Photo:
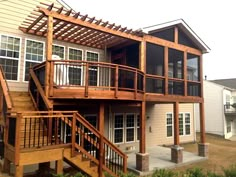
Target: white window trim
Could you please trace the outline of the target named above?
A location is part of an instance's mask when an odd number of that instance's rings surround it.
[[[85,56],[84,61],[87,61],[87,54],[88,52],[98,54],[98,61],[97,62],[101,61],[100,60],[100,56],[99,52],[92,51],[90,50],[86,50],[85,52]],[[99,80],[100,82],[99,76],[100,78],[99,73],[99,68],[98,66],[97,73],[97,86],[101,85],[99,84]],[[83,82],[83,84],[84,84],[84,83]]]
[[[21,54],[22,48],[22,37],[9,34],[5,33],[0,33],[0,36],[4,35],[10,37],[19,38],[20,39],[19,54],[18,63],[18,67],[17,74],[18,72],[17,76],[17,80],[8,80],[6,81],[15,82],[19,82],[20,80],[20,76],[19,78],[20,74],[20,62],[22,61],[20,61],[22,53]],[[5,58],[10,59],[17,60],[17,59],[9,57],[2,57]],[[0,42],[1,44],[1,39],[3,38],[0,38]]]
[[[64,53],[63,60],[67,59],[65,58],[66,54],[65,55],[66,51],[66,47],[64,45],[56,44],[57,43],[51,45],[53,46],[51,47],[56,46],[63,47],[64,49]],[[53,51],[52,52],[53,54]]]
[[[171,112],[167,112],[166,115],[165,119],[166,121],[166,137],[168,138],[172,138],[174,133],[174,124],[173,120],[174,122],[173,113]],[[172,125],[171,123],[172,129],[172,136],[167,136],[167,127],[171,125],[169,124],[167,124],[167,115],[170,114],[171,114],[172,120]]]
[[[25,44],[24,53],[24,57],[23,61],[24,59],[23,70],[23,78],[22,79],[24,83],[28,83],[30,81],[25,81],[25,71],[26,61],[32,62],[30,60],[26,60],[26,50],[27,40],[30,41],[39,42],[43,43],[43,61],[42,62],[46,61],[45,60],[45,50],[46,52],[45,46],[45,42],[43,41],[33,39],[27,38],[25,38]],[[34,63],[42,63],[40,62],[34,61],[36,62]]]

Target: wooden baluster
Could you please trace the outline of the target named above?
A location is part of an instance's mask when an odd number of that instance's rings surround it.
[[[116,65],[115,72],[115,98],[119,97],[118,96],[117,93],[118,95],[118,84],[119,74],[119,70],[118,65]]]
[[[85,97],[88,97],[88,92],[89,78],[89,63],[86,63],[86,69],[85,82]]]
[[[136,69],[134,77],[134,99],[138,98],[137,97],[137,85],[138,81],[137,83],[138,78],[138,74]]]

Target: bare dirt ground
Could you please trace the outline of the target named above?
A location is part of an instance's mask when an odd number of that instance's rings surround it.
[[[201,168],[207,171],[210,171],[222,174],[222,168],[227,168],[231,165],[236,163],[236,141],[232,141],[223,139],[224,138],[219,136],[208,134],[206,136],[206,142],[209,143],[209,156],[208,160],[184,166],[185,167],[180,167],[174,170],[175,171],[181,171],[185,170],[189,168],[194,168],[196,167]],[[188,144],[182,145],[186,151],[193,152],[195,153],[198,152],[197,147],[197,143],[193,143],[195,144]],[[197,138],[199,142],[199,134]]]

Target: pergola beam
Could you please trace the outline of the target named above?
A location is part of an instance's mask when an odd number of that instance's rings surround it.
[[[70,23],[72,23],[78,25],[83,26],[87,28],[99,31],[106,33],[109,33],[113,35],[123,37],[129,39],[135,40],[138,41],[142,41],[142,38],[138,36],[130,34],[130,32],[133,30],[128,30],[124,32],[119,31],[112,29],[110,29],[107,27],[106,26],[108,23],[104,26],[102,25],[98,25],[94,23],[91,23],[87,21],[83,21],[87,18],[86,15],[80,19],[78,18],[75,19],[73,16],[68,16],[64,14],[60,14],[54,11],[51,11],[47,9],[43,8],[39,8],[39,12],[40,11],[46,15],[48,16],[50,15],[56,19]]]

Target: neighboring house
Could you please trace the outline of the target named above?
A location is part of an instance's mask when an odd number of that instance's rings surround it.
[[[222,136],[226,139],[230,139],[231,137],[236,135],[236,79],[224,79],[220,80],[215,80],[209,81],[205,80],[204,83],[204,94],[206,125],[206,132],[209,133],[216,134]],[[198,123],[197,130],[200,130],[199,125]]]
[[[179,148],[181,142],[195,141],[195,132],[194,103],[199,103],[200,114],[201,136],[199,147],[199,156],[207,156],[208,151],[204,131],[204,110],[202,86],[202,54],[209,52],[209,48],[182,19],[146,28],[142,31],[129,29],[75,12],[60,1],[52,0],[42,0],[43,4],[39,1],[21,0],[12,0],[10,1],[0,1],[0,62],[2,69],[0,74],[1,102],[1,125],[4,129],[4,170],[8,172],[11,161],[16,167],[15,176],[19,177],[23,176],[23,167],[26,165],[39,163],[39,172],[45,171],[49,161],[56,161],[56,173],[62,172],[63,160],[74,166],[78,167],[91,176],[101,176],[104,171],[116,176],[118,171],[127,172],[127,157],[125,153],[131,151],[137,151],[136,169],[140,171],[148,171],[149,167],[148,154],[145,147],[167,144],[172,146],[171,161],[178,163],[182,163],[182,148]],[[94,168],[87,164],[84,158],[91,162]]]

